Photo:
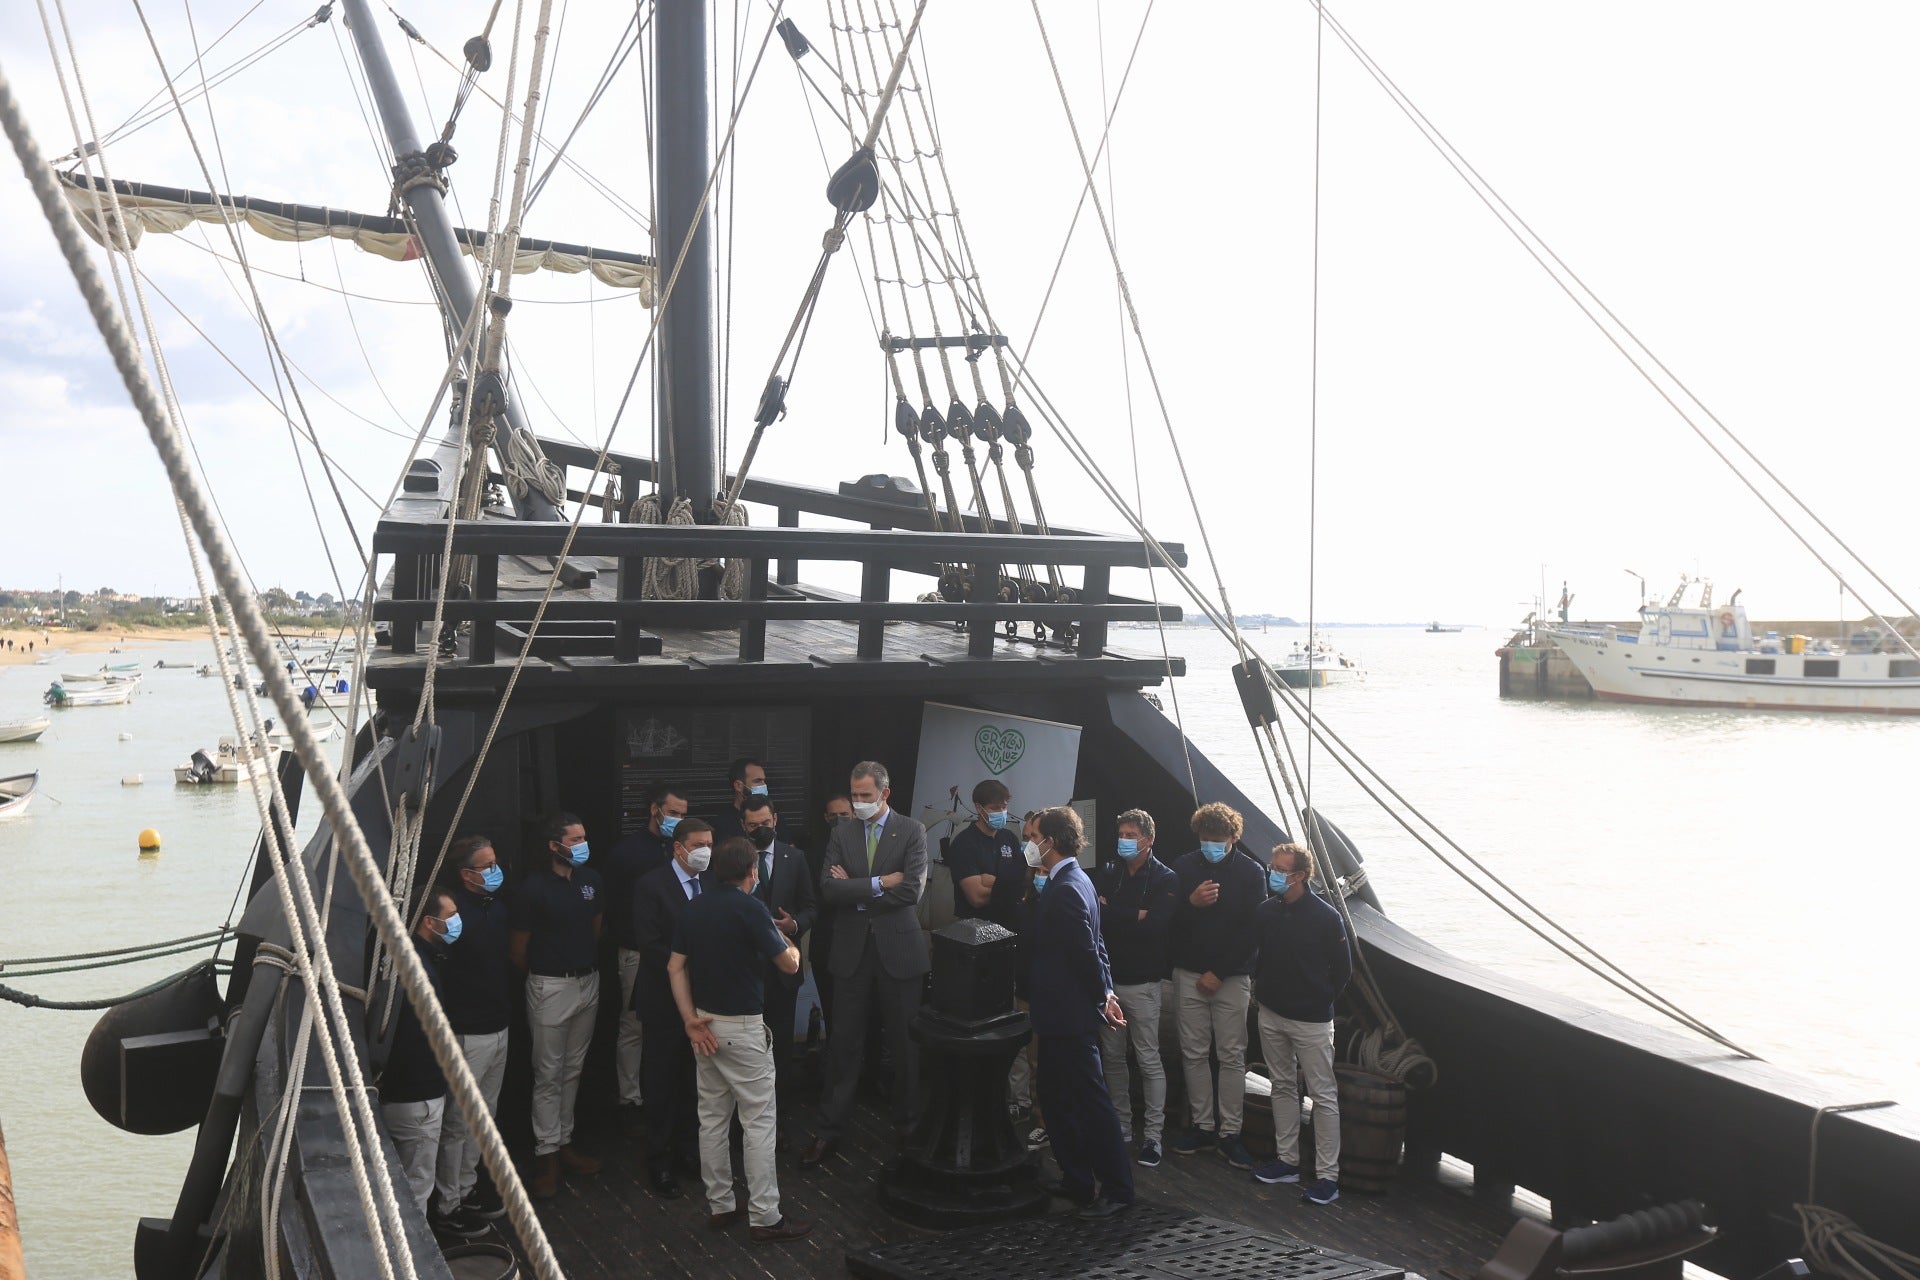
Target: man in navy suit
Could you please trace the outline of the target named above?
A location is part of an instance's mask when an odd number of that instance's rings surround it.
[[[1134,1197],[1131,1163],[1119,1118],[1106,1086],[1099,1046],[1101,1028],[1125,1026],[1099,925],[1098,895],[1076,859],[1085,842],[1081,820],[1070,808],[1045,809],[1035,820],[1036,836],[1023,849],[1039,888],[1029,931],[1022,934],[1022,950],[1030,952],[1029,1004],[1034,1033],[1038,1041],[1038,1099],[1061,1176],[1059,1194],[1082,1205],[1081,1217],[1098,1218],[1120,1213],[1132,1205]]]

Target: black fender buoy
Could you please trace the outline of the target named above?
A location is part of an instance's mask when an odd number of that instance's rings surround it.
[[[105,1121],[124,1131],[152,1136],[190,1129],[204,1118],[214,1090],[224,1039],[225,1008],[211,965],[202,962],[163,987],[106,1010],[87,1039],[81,1058],[81,1081],[90,1105]]]

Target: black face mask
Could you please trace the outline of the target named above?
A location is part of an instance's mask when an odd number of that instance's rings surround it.
[[[775,839],[775,832],[773,828],[758,828],[748,833],[748,837],[756,849],[764,851],[771,847]]]

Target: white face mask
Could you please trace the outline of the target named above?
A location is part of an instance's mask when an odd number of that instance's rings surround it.
[[[1043,857],[1040,847],[1036,842],[1029,840],[1023,846],[1023,853],[1028,867],[1037,868],[1042,865]]]
[[[712,851],[710,846],[702,846],[689,849],[687,856],[687,866],[691,872],[697,875],[704,872],[708,867],[711,861]]]
[[[855,816],[864,821],[873,819],[880,812],[880,805],[875,802],[861,802],[855,801],[852,805]]]

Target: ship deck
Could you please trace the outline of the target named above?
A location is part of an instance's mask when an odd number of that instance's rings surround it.
[[[708,1229],[706,1205],[695,1178],[683,1178],[684,1198],[663,1202],[648,1191],[638,1144],[623,1143],[610,1125],[582,1127],[606,1135],[595,1150],[606,1162],[599,1176],[567,1178],[557,1198],[540,1204],[541,1218],[567,1276],[582,1280],[648,1277],[846,1277],[848,1254],[887,1244],[936,1239],[939,1235],[892,1218],[879,1203],[875,1185],[893,1148],[888,1125],[878,1106],[863,1103],[839,1150],[820,1168],[802,1172],[794,1149],[778,1159],[783,1212],[816,1223],[812,1235],[793,1245],[755,1246],[743,1223],[722,1234]],[[1185,1157],[1169,1154],[1158,1169],[1135,1168],[1138,1203],[1234,1222],[1427,1277],[1470,1276],[1492,1255],[1513,1220],[1507,1206],[1474,1200],[1464,1179],[1422,1177],[1405,1170],[1389,1192],[1374,1196],[1349,1191],[1331,1207],[1306,1206],[1295,1186],[1263,1186],[1212,1153]],[[1250,1125],[1246,1141],[1258,1156],[1271,1154],[1271,1140]],[[1068,1207],[1055,1202],[1054,1213],[1064,1217]],[[735,1189],[745,1204],[744,1183]]]

